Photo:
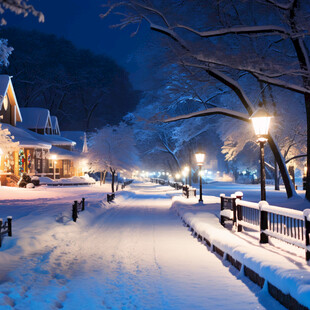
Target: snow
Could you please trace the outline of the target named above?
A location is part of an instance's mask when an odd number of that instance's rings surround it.
[[[251,238],[247,237],[245,233],[241,234],[224,228],[219,223],[219,216],[220,208],[217,202],[218,197],[204,196],[203,198],[206,204],[202,208],[196,203],[187,201],[181,198],[174,198],[173,206],[181,217],[199,234],[224,251],[263,277],[269,282],[286,294],[289,294],[306,307],[310,307],[310,288],[309,284],[310,278],[310,267],[306,264],[304,251],[277,240],[277,248],[269,244],[263,245],[259,245],[259,233],[251,233]],[[257,239],[253,243],[253,235]]]
[[[39,177],[40,183],[40,185],[59,185],[59,186],[63,185],[67,185],[72,184],[72,185],[77,184],[95,184],[96,182],[93,178],[86,175],[87,176],[83,176],[79,177],[75,176],[70,178],[63,178],[54,180],[50,178],[46,177]]]
[[[51,144],[42,140],[39,134],[35,138],[31,131],[28,131],[21,128],[15,127],[11,125],[2,123],[1,125],[3,129],[8,129],[14,142],[19,142],[19,146],[22,147],[27,147],[34,148],[32,147],[49,149],[51,148]]]
[[[21,114],[22,114],[23,122],[19,125],[22,127],[26,129],[44,129],[48,126],[48,122],[50,118],[50,113],[48,109],[36,107],[28,107],[26,108],[20,108]]]
[[[110,191],[110,185],[62,188],[39,187],[29,190],[25,189],[0,187],[1,202],[0,209],[0,216],[13,215],[13,238],[5,237],[0,253],[0,309],[55,309],[59,308],[70,309],[207,309],[278,309],[284,309],[280,304],[270,297],[265,290],[261,290],[233,267],[215,255],[203,244],[196,240],[171,208],[171,197],[182,193],[169,187],[156,186],[149,184],[133,183],[124,190],[116,193],[116,201],[110,205],[106,203],[106,193]],[[75,224],[70,217],[72,202],[86,197],[86,207]],[[218,222],[212,213],[205,213],[203,218]],[[219,197],[210,197],[210,203],[218,203]],[[178,198],[195,204],[196,198],[186,199]],[[232,235],[228,230],[222,229],[225,233]]]

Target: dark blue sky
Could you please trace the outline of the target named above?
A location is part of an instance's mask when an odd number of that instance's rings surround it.
[[[108,26],[114,22],[113,17],[109,17],[105,19],[100,19],[99,14],[106,10],[101,6],[103,2],[102,0],[92,0],[88,1],[82,0],[30,0],[36,9],[42,11],[45,16],[45,23],[39,23],[36,17],[30,16],[26,18],[6,12],[4,16],[10,26],[31,30],[33,29],[44,32],[56,34],[58,36],[62,36],[72,41],[77,47],[90,49],[96,53],[102,53],[111,57],[119,64],[123,66],[126,70],[130,72],[132,82],[136,88],[141,88],[140,82],[142,79],[143,65],[140,61],[139,50],[145,42],[148,36],[148,31],[142,27],[140,33],[134,37],[130,37],[130,33],[135,29],[132,27],[121,31],[117,29],[110,29]]]

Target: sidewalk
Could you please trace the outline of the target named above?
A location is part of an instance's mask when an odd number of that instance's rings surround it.
[[[212,196],[204,196],[204,205],[199,205],[196,198],[187,199],[182,197],[173,197],[172,207],[200,240],[209,246],[223,259],[227,260],[254,282],[256,283],[287,307],[294,309],[305,309],[310,308],[310,269],[305,260],[305,251],[277,240],[271,239],[271,243],[263,245],[259,244],[259,238],[258,233],[246,232],[238,233],[233,230],[225,228],[219,223],[220,203],[220,198]]]

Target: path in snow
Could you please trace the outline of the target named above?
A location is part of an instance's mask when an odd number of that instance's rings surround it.
[[[4,282],[0,287],[0,309],[17,309],[187,309],[283,309],[278,303],[244,277],[238,277],[237,271],[222,261],[194,238],[175,213],[170,209],[171,201],[168,189],[146,184],[140,184],[131,186],[132,192],[124,192],[121,198],[119,193],[115,205],[103,207],[95,203],[87,207],[87,212],[82,213],[77,223],[48,223],[49,235],[45,237],[48,241],[40,253],[22,258],[23,264],[10,274],[11,281]]]

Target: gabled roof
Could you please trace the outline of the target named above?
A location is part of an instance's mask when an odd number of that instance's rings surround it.
[[[25,107],[27,108],[22,108],[20,109],[23,119],[23,121],[21,125],[23,128],[32,129],[43,129],[47,128],[50,123],[51,125],[50,111],[47,109],[36,107]]]
[[[55,129],[57,133],[58,131],[59,136],[60,134],[60,130],[58,120],[59,119],[55,116],[51,116],[51,123],[53,132]]]
[[[14,142],[19,142],[19,146],[21,147],[38,148],[42,148],[49,149],[53,146],[51,144],[47,142],[33,136],[31,131],[16,127],[9,124],[1,124],[1,125],[3,129],[7,129],[10,131],[11,137]]]
[[[0,75],[0,110],[2,109],[3,99],[7,94],[8,96],[11,104],[12,104],[16,106],[16,121],[22,122],[22,117],[18,103],[16,97],[15,93],[11,79],[11,77],[7,75]]]

